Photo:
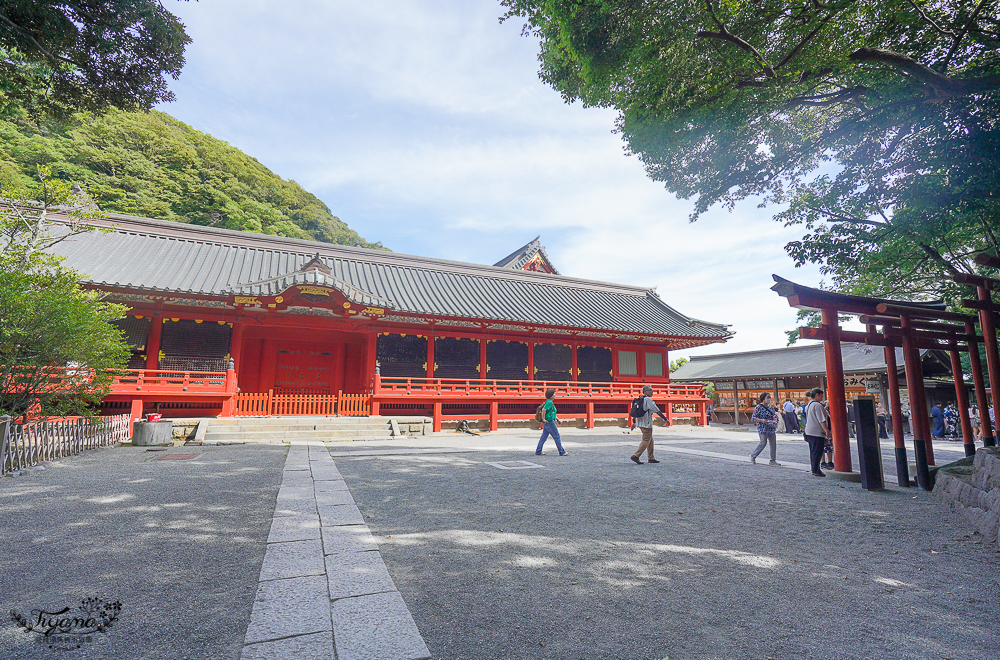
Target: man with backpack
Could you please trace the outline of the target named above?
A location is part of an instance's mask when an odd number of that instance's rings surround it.
[[[553,401],[556,391],[553,387],[546,390],[546,401],[536,409],[536,421],[542,424],[543,431],[534,454],[539,455],[543,455],[543,448],[546,441],[549,436],[553,438],[560,456],[565,456],[569,453],[564,450],[562,445],[559,431],[557,425],[557,410]]]
[[[652,414],[658,414],[668,426],[669,421],[652,400],[653,388],[649,385],[645,385],[642,391],[642,395],[633,401],[630,414],[634,419],[642,434],[642,439],[638,449],[630,458],[635,464],[642,464],[640,458],[644,450],[648,453],[648,463],[654,464],[661,462],[654,458],[654,446],[652,434]]]

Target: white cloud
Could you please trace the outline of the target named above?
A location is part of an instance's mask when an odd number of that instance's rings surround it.
[[[693,203],[675,198],[646,177],[639,160],[625,156],[620,138],[612,133],[616,112],[566,104],[537,78],[537,43],[520,35],[520,23],[497,24],[502,9],[496,0],[370,0],[366,2],[311,0],[217,0],[171,6],[182,17],[193,39],[182,79],[174,85],[179,101],[162,109],[239,147],[282,176],[297,180],[368,240],[379,240],[398,251],[490,264],[540,233],[558,268],[567,275],[657,287],[661,297],[684,314],[732,325],[738,336],[727,345],[682,352],[688,354],[781,346],[796,314],[770,290],[772,271],[809,284],[819,280],[815,267],[796,272],[782,245],[796,236],[770,219],[774,212],[744,202],[732,213],[712,210],[694,225],[687,221]]]

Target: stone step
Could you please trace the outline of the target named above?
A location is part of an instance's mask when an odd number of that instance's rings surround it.
[[[377,431],[368,430],[334,431],[312,430],[279,431],[267,430],[223,431],[215,431],[209,430],[205,437],[206,439],[219,440],[261,438],[328,438],[337,437],[351,439],[358,437],[370,437],[391,438],[389,431],[381,429]]]
[[[207,445],[224,444],[285,444],[287,441],[292,443],[310,440],[327,443],[342,443],[387,440],[389,438],[382,436],[358,436],[356,437],[328,437],[306,438],[282,439],[275,438],[265,439],[254,438],[246,439],[212,439],[206,438],[203,444]]]
[[[982,534],[993,540],[1000,542],[1000,447],[978,448],[974,457],[968,457],[940,467],[936,471],[934,493],[953,511],[960,514]]]
[[[264,430],[284,431],[295,430],[312,430],[335,431],[342,430],[346,431],[357,430],[378,430],[390,428],[388,424],[383,423],[377,424],[346,424],[342,425],[324,424],[294,424],[290,423],[281,425],[254,425],[250,424],[242,425],[209,425],[208,430],[213,431]]]

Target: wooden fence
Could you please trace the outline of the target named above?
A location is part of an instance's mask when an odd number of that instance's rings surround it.
[[[369,416],[371,408],[369,394],[345,394],[339,391],[336,395],[275,393],[272,389],[266,393],[248,393],[240,392],[235,395],[234,416]]]
[[[31,467],[41,462],[78,454],[86,450],[110,446],[128,440],[131,432],[130,415],[122,415],[101,417],[94,420],[79,418],[21,424],[13,424],[9,418],[0,418],[0,475]]]

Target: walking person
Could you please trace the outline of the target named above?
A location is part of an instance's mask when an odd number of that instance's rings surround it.
[[[640,457],[645,450],[648,457],[647,462],[653,464],[661,462],[654,457],[654,444],[652,434],[652,414],[658,414],[668,426],[669,422],[652,399],[653,389],[649,384],[642,388],[642,409],[646,412],[641,416],[636,418],[636,423],[642,434],[642,439],[637,450],[630,458],[635,464],[642,464]]]
[[[932,437],[937,438],[943,438],[945,434],[945,418],[939,402],[934,402],[930,412],[933,425],[931,433]]]
[[[787,397],[783,405],[783,416],[785,421],[786,433],[799,433],[799,427],[795,411],[795,407],[790,398]]]
[[[822,477],[827,476],[820,469],[820,463],[827,438],[830,434],[826,412],[822,402],[824,397],[824,391],[819,388],[815,388],[807,393],[811,400],[806,407],[805,438],[809,445],[811,472],[813,476]]]
[[[543,454],[543,446],[550,435],[553,438],[560,456],[566,456],[568,452],[566,452],[561,444],[560,434],[557,425],[557,410],[553,400],[556,390],[552,388],[546,389],[546,400],[542,407],[544,412],[543,431],[534,454],[539,455]]]
[[[968,411],[970,417],[970,421],[974,436],[974,441],[982,441],[982,430],[980,414],[977,405],[973,404]]]
[[[770,443],[770,457],[769,466],[781,466],[776,460],[776,429],[778,422],[778,413],[770,404],[772,396],[768,393],[764,393],[759,396],[758,402],[753,411],[751,421],[756,423],[760,441],[756,448],[750,455],[750,463],[755,465],[757,456],[763,451],[764,447]]]

